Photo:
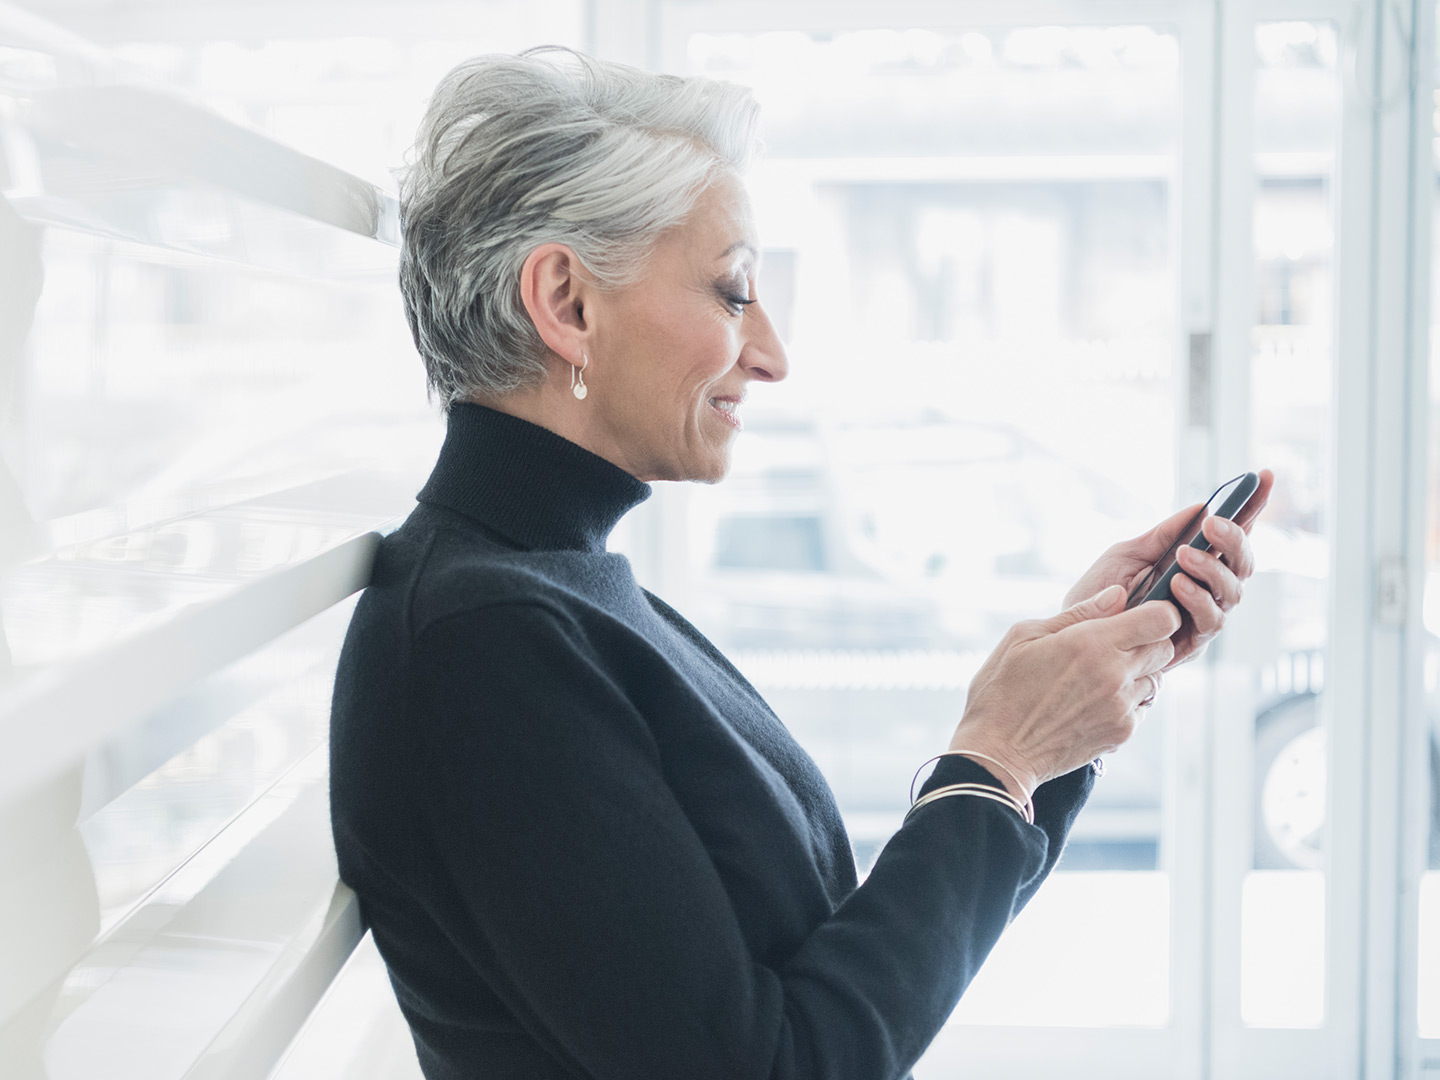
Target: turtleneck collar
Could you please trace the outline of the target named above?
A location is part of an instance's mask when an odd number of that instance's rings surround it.
[[[446,437],[435,468],[417,498],[458,511],[526,549],[604,551],[609,534],[623,515],[651,495],[650,486],[588,450],[546,429],[503,412],[463,402],[449,409]]]

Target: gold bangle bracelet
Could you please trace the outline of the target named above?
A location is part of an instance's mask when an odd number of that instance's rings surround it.
[[[926,760],[917,770],[910,787],[910,798],[912,806],[918,805],[914,792],[921,771],[929,764],[950,756],[960,756],[972,760],[979,759],[991,762],[1000,768],[1022,792],[1026,789],[1012,772],[995,759],[982,753],[971,751],[948,751]],[[1018,811],[1028,824],[1033,824],[1035,820],[1033,798],[1028,795],[1023,804],[1015,800]],[[1013,800],[1007,789],[1005,795]]]
[[[923,796],[912,805],[906,815],[905,822],[920,807],[943,798],[958,795],[968,795],[985,799],[1004,805],[1014,811],[1023,820],[1027,820],[1023,809],[1014,798],[1007,793],[982,784],[965,783],[946,786],[934,790]]]

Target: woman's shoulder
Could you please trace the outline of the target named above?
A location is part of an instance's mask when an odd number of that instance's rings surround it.
[[[562,623],[606,607],[606,594],[622,595],[625,589],[616,587],[616,557],[563,552],[520,551],[482,533],[447,521],[413,516],[403,527],[380,541],[370,585],[363,600],[372,617],[401,620],[411,641],[445,624],[506,619],[506,612],[521,607]]]

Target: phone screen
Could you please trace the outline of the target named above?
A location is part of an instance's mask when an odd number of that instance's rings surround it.
[[[1179,571],[1177,553],[1180,546],[1187,545],[1203,551],[1209,549],[1210,544],[1201,531],[1205,519],[1213,513],[1232,519],[1238,514],[1258,486],[1258,476],[1254,473],[1244,473],[1221,485],[1191,519],[1150,571],[1131,592],[1127,599],[1127,609],[1152,599],[1171,599],[1170,582]]]

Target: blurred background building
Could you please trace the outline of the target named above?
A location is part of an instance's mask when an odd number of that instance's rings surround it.
[[[1056,876],[1013,926],[916,1075],[1087,1076],[1203,1079],[1440,1077],[1440,389],[1432,387],[1440,38],[1428,0],[893,0],[888,5],[800,0],[363,0],[27,0],[0,4],[0,1076],[412,1077],[415,1059],[374,950],[362,941],[310,1017],[281,993],[306,953],[254,912],[283,908],[293,859],[326,896],[334,881],[321,832],[329,681],[369,533],[406,514],[443,435],[396,291],[394,177],[435,82],[465,56],[552,42],[649,68],[746,82],[763,102],[766,155],[750,179],[765,251],[759,286],[791,350],[792,377],[754,393],[731,479],[715,488],[665,485],[615,535],[643,580],[708,632],[762,691],[832,779],[864,870],[902,818],[912,770],[949,738],[972,673],[1011,622],[1055,611],[1066,588],[1098,554],[1249,467],[1277,470],[1277,494],[1253,537],[1260,569],[1219,648],[1174,676],[1138,737],[1113,758]],[[266,839],[295,813],[319,853]]]

